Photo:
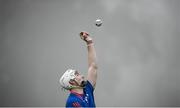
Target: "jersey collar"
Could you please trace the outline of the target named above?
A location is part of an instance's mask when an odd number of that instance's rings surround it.
[[[72,91],[69,92],[71,93],[78,96],[82,97],[84,95],[79,93]]]

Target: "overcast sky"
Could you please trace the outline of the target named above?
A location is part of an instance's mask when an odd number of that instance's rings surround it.
[[[69,68],[76,69],[86,76],[87,68],[87,51],[85,43],[78,36],[79,32],[84,31],[88,31],[94,40],[97,53],[98,63],[99,68],[98,73],[98,79],[95,91],[95,97],[96,105],[101,107],[105,106],[132,107],[137,107],[141,106],[146,107],[151,107],[180,106],[180,78],[180,56],[180,35],[180,6],[180,0],[0,0],[0,106],[4,106],[55,107],[64,107],[69,92],[61,90],[58,82],[61,75]],[[104,24],[100,27],[95,27],[94,22],[97,18],[101,18]]]

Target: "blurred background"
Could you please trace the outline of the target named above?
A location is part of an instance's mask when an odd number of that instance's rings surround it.
[[[69,92],[61,90],[59,83],[60,76],[69,68],[78,69],[82,74],[86,75],[87,71],[87,50],[85,44],[78,35],[80,31],[88,31],[94,40],[97,54],[99,68],[97,85],[95,91],[95,97],[96,105],[100,107],[141,107],[157,107],[180,106],[180,76],[180,42],[180,6],[180,0],[0,0],[0,106],[50,107],[64,107]],[[97,18],[103,19],[103,25],[97,28],[94,23]]]

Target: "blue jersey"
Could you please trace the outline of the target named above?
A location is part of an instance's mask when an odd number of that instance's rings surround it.
[[[83,90],[84,93],[83,94],[79,94],[77,93],[71,92],[68,98],[66,103],[66,107],[95,107],[94,95],[93,93],[94,89],[90,82],[88,81],[87,80],[87,84],[86,84],[84,89]]]

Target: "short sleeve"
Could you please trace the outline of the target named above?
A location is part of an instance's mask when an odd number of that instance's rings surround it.
[[[86,85],[88,89],[92,92],[94,91],[94,87],[92,85],[89,81],[87,81],[87,85]]]

